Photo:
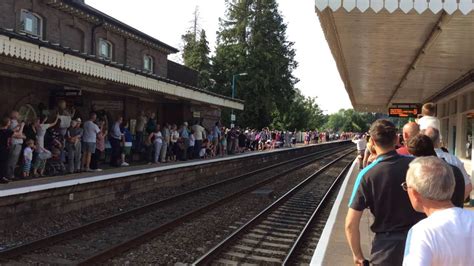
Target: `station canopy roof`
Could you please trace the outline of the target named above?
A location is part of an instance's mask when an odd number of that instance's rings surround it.
[[[474,11],[474,4],[472,0],[430,0],[316,0],[316,10],[323,30],[336,62],[338,69],[354,108],[359,111],[385,112],[392,103],[419,103],[438,100],[449,91],[458,89],[474,81]]]

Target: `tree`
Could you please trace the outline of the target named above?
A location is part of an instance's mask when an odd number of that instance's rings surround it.
[[[376,120],[377,116],[373,113],[363,113],[357,112],[352,109],[346,109],[348,110],[341,109],[337,113],[329,115],[328,120],[324,128],[329,131],[334,132],[342,132],[340,131],[349,132],[365,132],[369,129],[371,124]]]
[[[294,59],[295,53],[292,43],[286,40],[286,26],[278,10],[278,6],[275,0],[226,0],[227,10],[225,19],[220,19],[220,25],[215,56],[212,61],[212,77],[216,83],[213,90],[218,93],[230,96],[232,75],[245,72],[249,75],[238,79],[236,97],[245,100],[245,106],[246,110],[238,115],[238,124],[259,128],[266,126],[273,122],[274,116],[287,112],[292,103],[295,96],[295,85],[298,81],[291,73],[297,65]]]
[[[198,22],[199,16],[198,9],[197,6],[194,15],[193,26],[182,36],[183,44],[183,59],[185,66],[192,68],[198,72],[198,87],[205,89],[210,89],[211,85],[210,74],[210,55],[209,42],[208,44],[206,33],[204,29],[200,30],[199,39],[197,35],[199,31],[198,26]]]
[[[326,121],[326,117],[322,111],[319,107],[316,102],[316,98],[306,97],[297,89],[292,103],[286,112],[276,114],[272,124],[272,127],[280,129],[286,129],[291,130],[295,129],[299,130],[318,129],[322,129]]]

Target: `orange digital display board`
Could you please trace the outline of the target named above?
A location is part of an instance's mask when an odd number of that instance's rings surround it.
[[[397,104],[389,108],[389,116],[392,117],[410,118],[415,117],[415,118],[420,114],[420,110],[419,105],[415,104]]]

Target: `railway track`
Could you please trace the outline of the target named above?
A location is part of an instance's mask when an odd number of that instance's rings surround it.
[[[290,265],[304,263],[309,264],[307,260],[303,262],[301,256],[304,252],[300,249],[307,247],[302,243],[308,240],[308,236],[315,230],[314,225],[330,199],[333,192],[338,188],[338,184],[347,171],[353,160],[344,155],[329,163],[319,170],[312,174],[248,222],[240,227],[229,236],[197,260],[192,265],[235,265],[239,264],[270,265]]]
[[[40,261],[48,263],[58,264],[67,263],[86,264],[103,261],[145,242],[160,234],[177,226],[188,219],[226,202],[244,193],[255,189],[290,172],[345,149],[349,146],[343,146],[335,151],[325,150],[311,155],[305,156],[237,176],[159,201],[122,213],[34,241],[2,251],[0,257],[4,261],[17,261],[24,262],[23,257],[28,261]],[[257,182],[251,177],[280,168],[287,168]],[[177,207],[178,204],[189,205],[184,209]],[[236,186],[242,189],[229,194],[230,191],[235,191]],[[160,219],[156,218],[157,212],[161,215]],[[288,168],[288,164],[293,166]]]

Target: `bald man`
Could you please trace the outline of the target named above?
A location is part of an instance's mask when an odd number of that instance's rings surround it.
[[[420,130],[420,128],[418,124],[414,122],[410,122],[406,124],[405,124],[403,128],[403,134],[404,146],[398,149],[397,148],[397,153],[401,155],[410,155],[407,148],[407,144],[411,138],[412,138],[418,134]]]

